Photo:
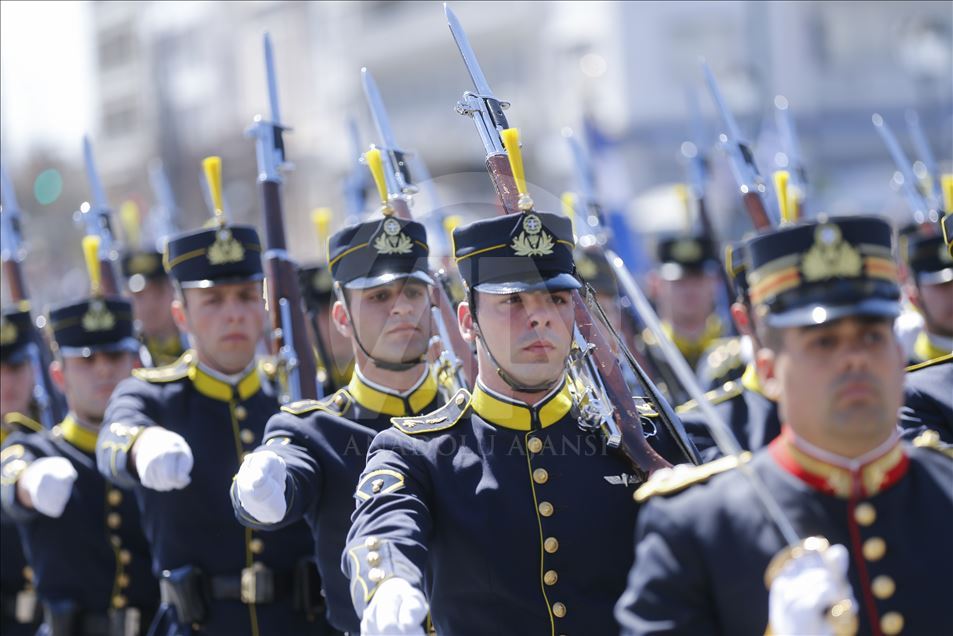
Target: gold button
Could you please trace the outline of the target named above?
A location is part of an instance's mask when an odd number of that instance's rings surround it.
[[[129,583],[129,577],[125,574],[120,574],[117,578],[117,584],[120,588],[124,588],[128,587]]]
[[[25,566],[22,570],[22,577],[28,581],[33,581],[33,569],[29,566]]]
[[[539,468],[534,470],[532,476],[535,483],[539,484],[543,484],[547,482],[549,477],[548,473],[544,468]]]
[[[237,405],[234,410],[235,417],[238,421],[242,421],[246,419],[248,415],[247,409],[241,405]]]
[[[119,553],[119,559],[122,564],[126,565],[130,564],[132,559],[131,554],[128,550],[122,549]]]
[[[565,616],[567,611],[566,606],[560,602],[555,602],[552,607],[552,611],[555,616],[561,618]]]
[[[336,406],[341,407],[342,407],[345,401],[345,399],[343,395],[339,394],[334,397],[334,402]]]
[[[545,572],[543,579],[544,583],[549,586],[555,585],[558,580],[558,576],[557,572],[553,570],[548,570],[550,571]]]
[[[889,599],[894,594],[896,587],[895,583],[891,577],[885,575],[881,575],[874,578],[871,584],[871,588],[873,593],[878,599],[883,600]]]
[[[863,526],[869,526],[873,524],[876,519],[876,510],[872,504],[866,502],[858,504],[854,511],[854,517],[857,523]]]
[[[126,606],[127,600],[123,595],[118,594],[112,598],[112,604],[114,608],[120,609]]]
[[[462,406],[466,400],[464,396],[462,395],[458,395],[455,400],[455,404],[458,406]]]
[[[893,636],[900,633],[904,626],[904,618],[900,613],[893,611],[895,612],[889,612],[883,615],[880,622],[881,631],[888,636]]]
[[[120,490],[113,489],[108,492],[107,499],[108,503],[112,506],[118,506],[122,501],[122,494]]]
[[[373,567],[379,565],[381,560],[381,556],[379,552],[375,551],[369,551],[366,558],[369,565]]]
[[[529,439],[527,443],[528,450],[533,453],[538,453],[542,450],[543,446],[543,442],[538,438],[533,437]]]
[[[544,501],[539,504],[538,509],[540,514],[545,517],[550,517],[554,513],[554,509],[552,504],[546,501]]]
[[[548,537],[544,542],[544,549],[547,553],[552,554],[557,552],[559,547],[559,543],[557,539],[553,537]]]
[[[371,582],[378,583],[384,579],[386,575],[382,569],[378,568],[371,568],[368,573],[368,577]]]
[[[112,529],[116,529],[120,527],[121,523],[121,516],[117,513],[109,513],[107,516],[107,523],[108,527]]]
[[[366,539],[364,544],[367,549],[372,550],[376,549],[380,544],[378,537],[371,536]]]
[[[116,548],[120,547],[122,543],[121,537],[117,535],[111,535],[110,537],[110,541],[112,545]]]
[[[254,434],[251,430],[247,429],[243,429],[240,431],[240,435],[241,441],[245,444],[252,444],[255,440]]]
[[[881,537],[873,537],[864,542],[862,549],[863,557],[869,561],[878,561],[883,557],[886,551],[886,543]]]
[[[264,548],[264,544],[262,540],[258,538],[253,538],[249,543],[249,550],[254,554],[261,554]]]

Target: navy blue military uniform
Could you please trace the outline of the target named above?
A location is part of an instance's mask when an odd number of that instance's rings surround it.
[[[924,234],[918,225],[915,230],[901,235],[901,250],[907,263],[912,281],[918,288],[924,285],[943,286],[947,293],[953,293],[953,259],[943,237],[938,234]],[[914,365],[950,354],[952,349],[951,338],[928,333],[926,323],[914,341],[910,364]],[[930,307],[921,307],[920,312],[929,314]]]
[[[904,437],[912,439],[927,430],[934,430],[945,444],[953,444],[953,387],[953,353],[909,368],[905,380],[905,403],[900,412],[900,423]]]
[[[6,513],[16,522],[39,600],[44,607],[44,622],[40,634],[123,634],[131,636],[144,633],[158,605],[158,586],[149,569],[149,554],[134,502],[109,485],[97,471],[94,456],[96,429],[80,423],[72,414],[50,431],[10,434],[2,453],[0,500]],[[98,352],[124,352],[134,356],[139,346],[133,335],[132,308],[127,300],[95,297],[53,308],[49,317],[55,349],[61,357],[88,357]],[[78,474],[61,517],[53,518],[21,505],[17,498],[17,480],[35,459],[47,457],[67,458]]]
[[[375,435],[391,425],[391,417],[416,415],[434,410],[442,404],[435,375],[421,363],[421,374],[418,384],[401,394],[370,382],[356,368],[348,385],[323,401],[307,400],[287,405],[267,423],[264,442],[257,450],[271,450],[285,460],[288,475],[285,493],[288,509],[284,519],[277,524],[262,524],[244,512],[233,485],[232,498],[236,515],[242,523],[252,528],[268,530],[305,518],[312,531],[327,607],[329,622],[340,630],[355,633],[360,632],[360,621],[351,604],[347,581],[339,566],[354,507],[353,493],[364,466],[368,448]],[[347,227],[334,234],[329,241],[330,273],[341,286],[367,288],[402,278],[414,277],[424,283],[430,280],[426,273],[426,230],[420,223],[387,217],[381,219]],[[404,253],[382,256],[374,246],[379,235],[408,236],[416,247]]]
[[[632,551],[630,541],[637,511],[630,501],[637,480],[632,466],[622,455],[607,449],[601,432],[579,427],[571,382],[562,380],[533,405],[516,402],[486,389],[479,381],[472,395],[461,389],[446,406],[425,416],[398,418],[374,439],[355,495],[358,501],[342,564],[351,582],[351,596],[358,615],[362,615],[381,583],[396,576],[429,596],[432,623],[438,633],[459,635],[584,633],[605,634],[615,631],[611,604],[622,591]],[[462,277],[470,289],[484,293],[574,289],[580,286],[572,274],[572,231],[568,219],[545,213],[525,213],[471,224],[454,230],[455,255]]]
[[[132,491],[141,511],[145,534],[151,548],[153,571],[159,576],[163,604],[152,632],[157,635],[198,633],[259,636],[306,634],[315,628],[310,610],[318,590],[313,588],[312,540],[305,524],[297,523],[264,538],[235,521],[227,491],[244,455],[262,441],[266,420],[280,408],[266,365],[253,361],[238,379],[226,379],[198,362],[196,354],[188,350],[174,365],[138,370],[115,389],[96,448],[98,469],[112,482]],[[184,288],[262,279],[259,238],[253,227],[222,225],[176,236],[168,242],[164,259],[172,277]],[[154,424],[179,434],[187,441],[195,460],[190,483],[181,490],[162,492],[143,487],[129,461],[131,448],[144,429]]]
[[[935,434],[925,434],[909,446],[895,433],[858,460],[847,460],[799,439],[787,426],[775,440],[751,456],[750,467],[801,538],[820,535],[831,543],[846,546],[850,559],[847,580],[858,603],[857,620],[860,634],[953,633],[953,618],[948,605],[953,589],[948,566],[953,558],[949,537],[953,532],[953,466],[949,449],[942,448]],[[788,546],[756,496],[752,483],[742,471],[729,471],[750,456],[726,457],[646,484],[636,493],[636,501],[646,502],[637,527],[635,564],[616,612],[625,634],[764,634],[769,622],[769,565]],[[759,316],[773,329],[794,328],[852,317],[895,318],[899,313],[900,290],[891,250],[892,228],[883,220],[867,217],[843,217],[785,228],[753,238],[748,244],[748,278],[752,303]]]

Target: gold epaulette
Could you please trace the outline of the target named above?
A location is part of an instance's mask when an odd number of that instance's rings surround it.
[[[740,382],[730,381],[720,387],[706,393],[705,396],[712,405],[716,405],[738,396],[742,394],[744,389]],[[686,402],[676,408],[676,413],[680,414],[691,410],[698,407],[694,399]]]
[[[905,371],[909,373],[910,372],[944,363],[953,360],[953,353],[950,354],[939,356],[935,358],[906,367]]]
[[[938,432],[933,430],[928,429],[916,437],[913,441],[913,445],[917,447],[929,449],[942,454],[949,458],[953,459],[953,445],[947,444],[941,441]]]
[[[391,421],[395,428],[406,434],[414,435],[439,431],[451,428],[459,421],[468,408],[471,397],[470,393],[464,389],[460,389],[447,404],[430,413],[411,417],[392,417]]]
[[[656,495],[670,495],[678,493],[695,484],[701,483],[706,481],[715,475],[733,469],[750,460],[752,454],[746,451],[738,455],[725,456],[714,461],[696,466],[692,466],[677,470],[666,476],[651,479],[636,490],[634,497],[636,502],[641,503]]]
[[[339,415],[345,411],[350,404],[352,399],[346,388],[342,388],[332,395],[320,400],[306,399],[293,402],[286,404],[281,407],[281,411],[299,416],[307,414],[318,410],[327,412],[335,415]]]
[[[8,425],[14,426],[34,432],[39,432],[43,430],[43,426],[38,422],[28,416],[18,412],[10,412],[3,416],[3,422]]]
[[[195,356],[193,351],[190,350],[185,352],[174,362],[170,364],[154,368],[144,368],[134,369],[132,373],[134,377],[144,380],[151,383],[168,383],[186,378],[191,367],[195,362]]]

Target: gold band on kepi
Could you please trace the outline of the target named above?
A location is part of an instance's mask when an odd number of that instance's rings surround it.
[[[170,239],[165,247],[164,262],[165,268],[182,288],[203,288],[217,285],[262,280],[264,276],[261,258],[261,243],[256,229],[250,226],[222,224],[178,235]]]
[[[747,278],[751,303],[770,326],[791,327],[821,324],[848,316],[896,317],[900,312],[900,292],[897,269],[892,250],[892,229],[888,222],[879,217],[837,217],[786,227],[751,239],[747,244]]]

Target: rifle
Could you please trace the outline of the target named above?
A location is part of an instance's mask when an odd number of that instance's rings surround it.
[[[777,220],[773,212],[769,213],[764,200],[767,190],[763,179],[755,163],[753,155],[748,145],[744,142],[737,124],[723,97],[712,72],[704,59],[701,64],[713,100],[720,114],[726,131],[719,136],[722,147],[726,153],[745,208],[749,215],[756,229],[761,230],[777,225]]]
[[[406,159],[409,155],[399,147],[393,135],[387,114],[372,74],[365,67],[362,71],[363,87],[381,145],[365,155],[374,178],[382,204],[382,212],[406,219],[412,218],[410,210],[411,196],[417,192]],[[438,376],[447,381],[443,383],[451,394],[462,388],[470,389],[474,386],[476,377],[476,362],[474,354],[457,329],[450,329],[448,326],[457,324],[454,306],[444,286],[439,283],[431,292],[433,322],[437,329],[435,336],[442,342],[442,351],[437,362]]]
[[[85,223],[87,236],[98,238],[101,279],[101,293],[105,296],[120,296],[121,288],[115,269],[115,265],[118,255],[114,243],[110,218],[111,210],[96,168],[89,138],[84,136],[83,143],[85,167],[92,197],[92,203],[83,202],[79,210],[74,213],[74,220],[79,223]]]
[[[924,172],[923,180],[926,197],[931,200],[931,209],[938,210],[943,202],[943,194],[939,169],[927,139],[921,126],[919,118],[915,110],[909,108],[905,114],[906,123]],[[914,172],[918,166],[914,163]]]
[[[282,379],[282,400],[316,399],[319,394],[315,363],[306,329],[305,315],[298,282],[297,265],[289,256],[286,245],[281,198],[282,171],[293,167],[286,161],[282,135],[286,128],[281,122],[272,48],[270,36],[266,33],[263,38],[264,55],[271,115],[270,122],[257,114],[253,123],[246,131],[246,136],[255,138],[258,172],[258,182],[265,228],[263,263],[266,276],[266,296],[270,310],[272,333],[272,350],[278,354],[279,374]],[[308,355],[295,355],[305,351]]]
[[[25,258],[21,229],[21,212],[12,183],[4,169],[0,168],[0,194],[2,194],[2,209],[0,209],[0,256],[4,277],[13,303],[26,309],[30,308],[28,291],[22,269],[22,263]],[[41,424],[49,430],[63,418],[64,411],[61,397],[53,384],[49,375],[49,364],[53,357],[46,340],[35,322],[31,320],[33,341],[29,347],[29,356],[34,376],[33,396]]]
[[[912,165],[889,126],[880,114],[875,113],[872,117],[872,123],[884,142],[894,162],[897,169],[903,177],[903,190],[913,213],[914,219],[917,224],[921,225],[931,222],[936,222],[939,218],[936,202],[929,201],[918,188],[918,181],[912,169]]]
[[[581,427],[599,431],[605,436],[608,446],[622,453],[632,465],[639,481],[644,481],[656,470],[670,466],[647,442],[636,403],[628,388],[620,365],[578,291],[572,293],[574,303],[575,321],[573,332],[574,346],[570,356],[570,372],[581,392],[577,405],[580,414],[579,423]],[[460,24],[449,6],[443,5],[451,32],[478,93],[466,92],[455,110],[471,117],[484,144],[487,168],[505,213],[519,213],[532,211],[534,204],[526,189],[517,131],[509,126],[503,113],[504,105],[493,95]],[[691,441],[675,438],[684,445],[691,446]],[[686,452],[686,460],[692,457]]]

